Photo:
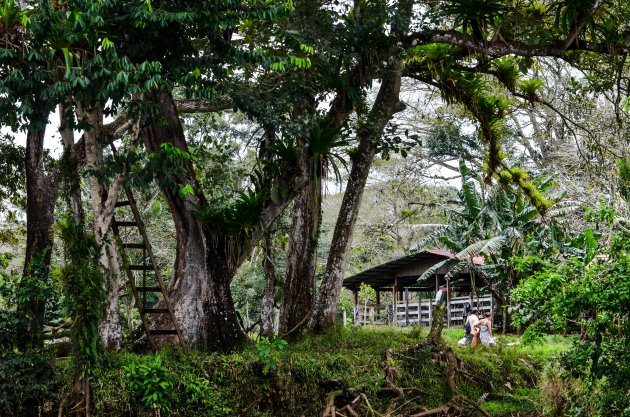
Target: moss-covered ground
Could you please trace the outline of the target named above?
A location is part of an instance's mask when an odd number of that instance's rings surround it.
[[[226,355],[192,351],[186,355],[174,350],[164,350],[157,355],[140,355],[124,352],[106,355],[99,366],[92,370],[94,416],[152,416],[151,404],[161,407],[163,416],[319,416],[325,410],[328,394],[341,388],[350,388],[355,394],[364,394],[376,414],[385,415],[394,395],[386,386],[384,368],[389,366],[397,371],[395,384],[405,392],[404,398],[398,401],[391,415],[403,415],[442,405],[449,398],[443,367],[419,344],[427,333],[422,329],[345,328],[287,345],[262,342],[242,353]],[[443,337],[463,363],[463,372],[457,383],[461,392],[475,401],[488,392],[483,408],[492,416],[524,416],[541,415],[543,407],[538,390],[538,378],[544,365],[553,356],[567,347],[568,341],[560,337],[550,337],[544,345],[534,348],[511,344],[519,340],[512,336],[499,337],[497,347],[468,349],[457,346],[457,340],[463,336],[463,330],[444,329]],[[72,379],[70,360],[55,360],[55,372],[59,395]],[[53,411],[58,400],[50,399],[47,408]]]

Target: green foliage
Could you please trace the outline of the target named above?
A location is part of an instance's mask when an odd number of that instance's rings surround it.
[[[282,351],[286,348],[287,344],[285,340],[278,338],[270,339],[266,337],[262,337],[256,342],[255,351],[255,358],[262,364],[262,373],[265,375],[276,370],[281,359]]]
[[[12,252],[0,254],[0,347],[9,350],[16,348],[24,350],[31,347],[38,348],[42,346],[42,330],[44,322],[52,322],[61,318],[61,296],[59,287],[49,277],[47,259],[50,255],[50,249],[46,249],[35,255],[29,267],[29,274],[25,277],[15,274],[8,273],[4,270],[13,256]],[[33,305],[39,305],[43,310],[35,309]]]
[[[94,238],[86,232],[83,224],[77,224],[68,218],[56,224],[57,232],[64,243],[69,257],[69,262],[53,272],[53,277],[60,283],[64,293],[67,311],[72,321],[72,339],[76,362],[80,372],[90,372],[90,368],[99,358],[101,350],[98,327],[102,314],[106,293],[103,280],[103,274],[98,262],[100,250]]]
[[[337,322],[342,325],[352,325],[353,316],[352,315],[354,304],[353,298],[353,294],[346,288],[342,288],[340,296],[338,309]],[[343,311],[347,312],[346,313],[346,323],[343,322]]]
[[[21,208],[25,208],[26,204],[25,195],[24,191],[26,187],[26,175],[23,162],[26,157],[25,152],[25,148],[16,146],[12,138],[5,136],[0,136],[0,213],[6,212],[7,220],[11,220],[15,218],[16,214],[11,206],[15,206]],[[0,241],[4,240],[0,237]]]
[[[203,206],[196,211],[196,217],[205,225],[212,230],[220,231],[229,236],[247,235],[259,222],[268,194],[265,190],[257,192],[253,188],[246,191],[238,193],[236,198],[228,204],[224,206],[219,205],[213,206],[209,204]]]
[[[499,15],[508,8],[503,1],[497,0],[454,0],[442,3],[440,10],[443,14],[453,17],[457,26],[461,26],[465,33],[470,29],[471,34],[479,39],[483,39],[485,34],[482,31],[486,20]]]
[[[579,325],[582,330],[582,339],[576,340],[571,350],[561,356],[561,365],[576,378],[583,379],[587,385],[603,394],[591,403],[599,416],[618,415],[630,409],[630,403],[623,393],[629,391],[630,371],[627,345],[630,332],[630,257],[628,253],[628,235],[624,232],[612,237],[611,248],[604,255],[603,262],[594,261],[593,251],[597,246],[591,234],[586,234],[582,242],[587,248],[580,257],[573,257],[557,262],[528,261],[519,264],[525,268],[535,266],[536,270],[516,288],[512,297],[518,304],[514,312],[514,319],[518,326],[529,326],[528,331],[535,337],[546,331],[562,332],[570,330],[573,325]],[[577,396],[570,406],[576,415],[584,415],[584,397]]]
[[[324,177],[328,168],[332,169],[337,182],[341,183],[341,176],[340,167],[347,169],[347,165],[344,158],[334,149],[350,145],[349,142],[341,133],[341,129],[330,129],[326,127],[325,122],[315,123],[311,130],[305,148],[306,154],[313,159],[312,175],[314,179]]]
[[[125,377],[128,382],[128,388],[131,398],[139,399],[143,405],[153,410],[157,409],[166,412],[171,411],[174,384],[168,370],[164,364],[160,355],[148,356],[138,363],[133,362],[123,368]],[[195,382],[191,382],[192,390],[195,397],[203,392],[203,386]]]
[[[431,128],[428,134],[423,139],[423,146],[427,148],[430,156],[436,158],[456,158],[462,160],[469,160],[479,155],[479,151],[476,136],[472,134],[466,134],[462,132],[462,126],[456,121],[446,119],[436,123]]]
[[[241,354],[221,355],[192,350],[185,356],[179,351],[164,350],[158,355],[141,355],[124,352],[105,353],[93,368],[91,380],[95,415],[119,417],[136,414],[140,417],[155,415],[151,401],[144,403],[145,392],[157,391],[171,409],[161,408],[161,413],[179,417],[197,417],[246,415],[254,417],[267,417],[271,415],[318,415],[328,395],[338,386],[349,386],[358,394],[365,394],[375,411],[384,413],[391,401],[383,374],[384,367],[388,365],[398,370],[397,386],[422,388],[422,396],[409,397],[409,402],[398,411],[408,415],[419,405],[429,408],[439,406],[448,400],[442,367],[435,365],[431,351],[419,349],[418,344],[426,334],[423,329],[336,328],[323,335],[306,338],[299,343],[287,345],[281,350],[282,358],[271,376],[261,373],[260,361],[252,351]],[[549,338],[544,346],[532,348],[517,346],[508,347],[502,342],[494,349],[459,349],[454,346],[462,334],[461,329],[445,329],[444,337],[459,358],[466,375],[472,375],[474,383],[463,377],[460,385],[464,393],[477,399],[485,392],[490,392],[488,400],[497,409],[531,415],[541,408],[526,399],[538,397],[537,381],[542,369],[552,356],[566,348],[566,341],[561,338]],[[74,383],[71,361],[63,359],[52,361],[44,356],[28,359],[20,354],[16,359],[0,362],[0,372],[5,379],[19,384],[0,384],[0,395],[17,392],[22,388],[38,401],[29,402],[33,409],[18,408],[13,399],[1,405],[0,412],[4,416],[56,416],[61,395]],[[163,382],[170,387],[166,393],[158,383]],[[388,361],[383,360],[388,349],[392,354]],[[503,386],[507,382],[512,383],[513,391]],[[509,336],[506,341],[515,341],[517,337]],[[140,370],[142,363],[147,369]]]
[[[461,210],[451,213],[445,227],[438,229],[419,244],[418,249],[437,243],[441,244],[455,254],[453,258],[441,262],[426,270],[419,279],[426,279],[443,267],[450,267],[449,276],[459,273],[463,268],[467,267],[484,276],[492,290],[505,293],[508,298],[512,286],[516,284],[520,278],[509,265],[513,256],[523,256],[529,253],[538,253],[542,256],[556,254],[565,243],[566,237],[560,224],[563,214],[559,202],[555,202],[552,209],[558,208],[555,218],[545,219],[522,188],[510,185],[488,187],[471,173],[465,163],[461,161],[459,166],[463,184],[459,194]],[[542,176],[534,182],[534,192],[544,195],[555,184],[552,178]],[[486,258],[483,266],[475,265],[472,257],[482,255]],[[518,170],[512,170],[514,175],[526,175]],[[484,187],[483,194],[480,187]]]
[[[187,170],[187,165],[195,161],[195,157],[188,152],[180,149],[170,143],[163,143],[161,146],[161,151],[157,153],[150,153],[148,162],[145,168],[146,172],[157,180],[160,187],[168,189],[172,193],[184,197],[195,194],[195,190],[188,184],[183,184],[183,178],[185,178]]]
[[[617,161],[617,165],[619,173],[619,191],[622,196],[626,199],[626,201],[630,202],[630,160],[624,160],[620,159]]]
[[[496,77],[508,90],[513,92],[515,88],[519,76],[521,72],[519,68],[515,59],[510,57],[503,57],[492,61],[492,65],[497,71]]]
[[[372,302],[375,302],[376,298],[376,292],[370,285],[363,282],[362,282],[360,286],[359,292],[358,294],[359,298],[359,302],[365,304]]]
[[[42,352],[16,353],[5,351],[0,354],[0,414],[7,417],[18,417],[43,415],[46,403],[54,400],[59,382],[55,380],[51,357]]]
[[[15,27],[13,26],[22,25],[23,22],[21,8],[17,5],[15,5],[15,0],[4,0],[0,9],[0,31],[10,31]]]
[[[544,81],[540,79],[534,78],[522,80],[518,83],[519,90],[531,101],[534,102],[539,100],[537,93],[538,90],[544,85]]]
[[[592,32],[594,23],[594,19],[591,15],[591,10],[595,2],[594,0],[556,0],[550,5],[550,10],[555,11],[555,24],[563,29],[567,31],[580,19],[587,19],[587,26]]]

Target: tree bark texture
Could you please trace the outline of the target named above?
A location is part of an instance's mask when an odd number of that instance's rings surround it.
[[[374,158],[378,142],[385,127],[395,113],[403,110],[405,106],[399,99],[401,76],[403,65],[402,60],[392,60],[385,74],[375,102],[366,121],[358,133],[359,143],[358,149],[352,160],[352,167],[336,224],[324,275],[315,302],[312,314],[308,326],[310,330],[317,332],[323,331],[334,326],[347,258],[355,225],[357,220],[362,197],[370,168]]]
[[[306,183],[300,174],[285,173],[287,178],[282,178],[287,184],[288,191],[286,197],[274,203],[267,201],[260,215],[258,226],[248,231],[243,230],[236,234],[230,234],[212,224],[206,225],[200,223],[195,214],[199,207],[204,207],[207,203],[197,180],[191,161],[184,160],[185,171],[175,180],[176,184],[162,184],[162,189],[174,219],[177,241],[175,272],[169,287],[169,292],[175,313],[185,337],[191,345],[225,351],[232,351],[242,347],[250,342],[239,321],[231,295],[230,284],[237,269],[267,232],[269,227],[282,212],[288,203]],[[149,123],[144,139],[147,152],[159,154],[166,143],[186,152],[188,148],[175,103],[169,93],[157,91],[144,97],[160,107],[160,116]],[[182,198],[177,188],[184,185],[190,185],[196,193]]]
[[[76,153],[74,132],[70,121],[73,114],[71,100],[69,97],[68,100],[59,104],[58,108],[58,112],[60,120],[60,134],[62,141],[64,152],[61,163],[62,167],[62,172],[61,179],[65,182],[66,193],[65,198],[67,200],[73,222],[77,224],[85,222],[85,217],[82,204],[81,193],[81,183],[77,157]]]
[[[315,291],[318,241],[321,227],[322,177],[325,166],[324,161],[317,161],[316,174],[312,157],[302,160],[299,167],[303,178],[307,179],[308,183],[297,196],[294,201],[289,245],[287,251],[287,262],[282,302],[279,317],[279,332],[292,338],[298,337],[296,331],[302,326],[306,325],[313,308],[315,300]],[[323,123],[326,129],[334,130],[340,129],[347,120],[353,109],[352,103],[346,91],[339,91],[331,103],[330,109]],[[363,80],[356,69],[351,77],[353,85],[359,86]]]
[[[23,349],[30,346],[35,347],[43,346],[42,334],[44,326],[44,316],[47,297],[46,284],[49,278],[51,251],[53,240],[52,229],[56,195],[55,180],[53,174],[47,174],[44,169],[44,146],[45,124],[43,128],[30,131],[27,135],[26,151],[27,219],[27,238],[23,274],[20,284],[21,290],[29,292],[29,298],[25,301],[20,301],[17,308],[18,316],[23,320],[23,325],[18,327],[18,345]]]
[[[262,265],[264,270],[266,281],[265,291],[262,299],[261,312],[260,335],[264,337],[272,337],[274,334],[274,309],[276,293],[277,272],[273,261],[272,246],[272,236],[270,232],[265,238],[263,244],[263,258]]]
[[[209,287],[209,296],[207,304],[207,345],[213,350],[228,352],[241,349],[251,342],[242,327],[236,311],[231,293],[230,284],[236,272],[237,265],[235,252],[243,250],[242,242],[238,238],[206,231],[207,253],[207,266],[210,274]]]
[[[101,142],[102,116],[101,104],[97,102],[82,102],[77,108],[77,113],[90,127],[85,134],[85,150],[86,166],[91,172],[89,180],[91,203],[93,214],[93,231],[95,240],[101,249],[100,262],[103,269],[108,296],[103,311],[103,317],[99,325],[99,333],[103,346],[109,350],[119,350],[122,343],[122,327],[120,317],[119,299],[120,295],[119,271],[117,253],[111,241],[110,233],[114,210],[124,178],[124,174],[117,174],[108,188],[97,173],[103,170],[103,147]]]
[[[321,179],[319,175],[312,180],[312,184],[303,189],[294,201],[292,213],[292,223],[289,244],[287,252],[287,260],[285,280],[280,315],[280,334],[289,334],[294,335],[296,328],[302,325],[313,306],[315,290],[315,278],[317,259],[317,249],[321,220]]]
[[[188,345],[195,347],[206,347],[208,336],[208,328],[207,307],[210,302],[210,280],[207,262],[212,262],[207,256],[207,248],[202,226],[194,215],[194,209],[204,203],[202,195],[182,197],[169,186],[163,186],[162,190],[174,221],[177,242],[173,275],[168,288],[170,300],[181,331]],[[160,114],[156,119],[150,120],[144,135],[144,143],[147,152],[159,154],[164,144],[170,144],[183,151],[189,151],[175,104],[170,94],[163,92],[156,92],[145,97],[159,106]],[[195,191],[200,189],[191,161],[185,161],[185,174],[177,179],[178,183],[191,185]]]

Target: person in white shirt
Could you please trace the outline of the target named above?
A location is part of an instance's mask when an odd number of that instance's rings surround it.
[[[478,326],[480,321],[479,316],[479,309],[473,309],[468,317],[467,317],[465,325],[466,333],[465,335],[466,339],[466,345],[471,347],[475,333],[479,331]]]

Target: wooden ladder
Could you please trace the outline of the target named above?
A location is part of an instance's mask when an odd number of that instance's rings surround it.
[[[130,207],[134,221],[117,221],[115,216],[112,221],[112,227],[123,262],[123,267],[126,275],[137,307],[140,313],[142,324],[149,342],[153,350],[157,350],[156,336],[176,335],[182,350],[186,349],[185,342],[175,317],[171,303],[151,246],[135,200],[130,189],[126,187],[124,189],[127,200],[118,201],[114,207]],[[142,239],[142,243],[123,243],[120,232],[122,228],[136,228]],[[150,316],[168,315],[172,327],[152,328]],[[127,255],[127,249],[142,250],[141,264],[130,264],[130,259]],[[158,300],[163,302],[164,306],[148,306],[147,295],[152,293],[161,294],[161,300],[158,294]],[[152,282],[147,283],[147,273],[152,271],[154,275]],[[140,275],[141,283],[139,286],[136,280],[136,274]],[[166,320],[160,320],[162,324]]]

